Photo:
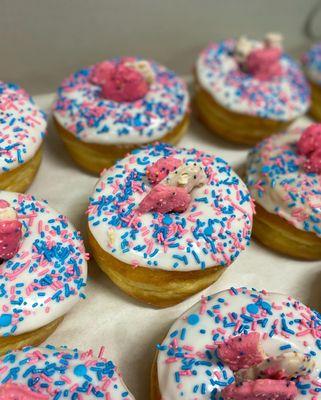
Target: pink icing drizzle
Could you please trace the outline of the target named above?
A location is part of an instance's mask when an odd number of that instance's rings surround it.
[[[18,251],[21,238],[22,234],[22,226],[21,222],[17,219],[13,220],[0,220],[0,259],[7,260],[12,258]],[[0,200],[0,208],[5,208],[10,206],[9,203],[4,200]]]
[[[118,102],[132,102],[143,98],[147,93],[150,88],[143,75],[136,70],[121,63],[120,64],[116,64],[106,61],[96,65],[93,69],[89,78],[92,83],[101,86],[101,93],[104,98]]]
[[[49,400],[49,397],[46,395],[40,394],[33,392],[25,385],[20,385],[12,383],[8,383],[0,386],[0,400]]]
[[[306,160],[304,164],[304,169],[308,172],[317,173],[321,173],[321,124],[314,123],[316,124],[312,124],[304,130],[297,144],[297,149],[299,154],[305,156]]]
[[[269,80],[282,74],[282,70],[280,60],[282,53],[281,48],[277,47],[267,47],[260,49],[255,49],[250,52],[246,59],[246,63],[247,71],[251,74],[256,78],[260,80]]]

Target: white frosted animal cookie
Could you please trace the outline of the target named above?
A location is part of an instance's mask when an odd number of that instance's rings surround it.
[[[183,164],[173,171],[171,171],[165,179],[161,183],[165,185],[171,186],[184,187],[189,193],[196,187],[201,186],[206,183],[208,179],[201,164],[196,162],[191,164]]]
[[[236,372],[236,382],[242,382],[248,380],[252,380],[264,378],[276,377],[279,379],[287,379],[298,378],[299,376],[308,375],[315,368],[315,361],[310,356],[297,352],[289,351],[276,356],[267,358],[260,363],[249,368],[240,370]]]
[[[134,69],[143,75],[148,84],[154,83],[155,79],[155,74],[149,62],[144,60],[137,60],[135,61],[129,61],[125,63],[126,66]]]

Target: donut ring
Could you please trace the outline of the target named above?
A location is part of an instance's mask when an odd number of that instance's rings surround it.
[[[0,354],[29,345],[37,345],[46,339],[55,329],[62,320],[65,314],[84,296],[83,291],[87,276],[87,258],[80,235],[66,218],[49,207],[46,202],[38,201],[33,196],[0,191],[0,198],[7,201],[15,210],[19,220],[22,224],[22,238],[20,242],[18,252],[10,259],[2,261],[0,272]]]
[[[189,119],[189,97],[186,85],[176,74],[165,67],[153,61],[147,61],[153,73],[153,80],[149,85],[149,89],[146,95],[142,98],[132,102],[119,102],[103,98],[100,87],[91,82],[91,74],[100,63],[77,72],[64,80],[57,93],[57,98],[53,106],[54,123],[57,129],[75,162],[87,171],[98,174],[105,168],[110,167],[118,159],[123,157],[130,151],[145,144],[159,140],[176,144],[185,132]],[[127,57],[111,59],[110,63],[117,65],[126,62],[140,62],[138,58]]]
[[[260,335],[260,344],[264,352],[271,356],[277,356],[285,352],[294,351],[304,354],[311,358],[314,368],[310,374],[295,380],[298,391],[297,400],[310,399],[319,399],[321,380],[319,375],[321,370],[321,356],[320,335],[321,319],[318,313],[311,310],[300,302],[289,296],[273,293],[261,292],[244,288],[237,289],[233,288],[204,298],[185,313],[173,324],[161,345],[157,346],[158,350],[152,372],[151,400],[206,399],[221,399],[221,391],[236,380],[234,374],[228,364],[218,357],[217,347],[231,338],[256,332]]]
[[[319,217],[320,209],[320,202],[317,195],[321,190],[321,175],[314,173],[310,173],[304,170],[305,158],[298,154],[297,144],[305,128],[295,128],[283,133],[272,136],[256,146],[249,155],[247,169],[247,184],[256,203],[256,214],[254,218],[254,235],[262,243],[273,250],[292,257],[309,260],[316,260],[321,259],[321,221]]]
[[[38,109],[33,100],[24,90],[15,84],[0,82],[0,185],[0,189],[10,191],[23,192],[29,187],[35,176],[40,165],[42,153],[42,147],[43,139],[46,133],[46,118],[44,113]]]
[[[222,159],[199,151],[175,148],[165,144],[158,144],[134,151],[122,160],[118,161],[114,167],[104,172],[97,184],[91,197],[88,212],[89,238],[94,257],[102,270],[126,293],[140,300],[159,307],[165,307],[177,303],[208,286],[219,278],[226,266],[230,265],[249,243],[252,223],[252,204],[247,189],[241,180]],[[198,165],[204,170],[206,179],[204,185],[194,188],[189,194],[192,200],[185,212],[146,212],[140,215],[138,211],[143,199],[154,192],[155,185],[149,183],[147,171],[159,162],[173,158],[188,166]],[[169,174],[159,185],[166,183]],[[172,170],[174,175],[179,169]]]
[[[310,104],[310,94],[309,87],[303,74],[294,60],[287,55],[281,55],[282,76],[270,80],[259,80],[240,69],[233,54],[236,44],[236,40],[226,40],[220,43],[212,43],[201,52],[195,66],[195,72],[196,92],[194,100],[200,119],[209,129],[226,140],[241,144],[252,145],[272,134],[285,129],[295,119],[306,112]]]

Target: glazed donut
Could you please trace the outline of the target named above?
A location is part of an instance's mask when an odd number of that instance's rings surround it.
[[[51,345],[44,347],[27,347],[22,350],[10,352],[0,360],[0,400],[56,400],[60,399],[81,400],[99,399],[114,400],[135,400],[127,389],[115,364],[110,360],[104,357],[104,346],[100,351],[98,356],[94,355],[93,350],[83,352],[76,349],[70,350],[65,347],[55,347]]]
[[[57,93],[57,98],[53,106],[54,120],[58,131],[74,160],[83,168],[98,175],[104,168],[112,166],[116,160],[125,156],[127,152],[144,144],[159,140],[176,144],[185,131],[188,123],[189,105],[189,97],[186,85],[176,74],[165,67],[152,61],[147,61],[136,58],[126,57],[103,62],[81,70],[64,80]]]
[[[10,191],[23,192],[29,187],[33,180],[39,167],[41,160],[43,139],[46,133],[46,118],[44,113],[38,109],[33,100],[23,89],[16,85],[11,83],[5,83],[0,81],[0,184],[0,189]]]
[[[100,268],[126,293],[144,302],[160,307],[164,307],[175,304],[205,288],[217,280],[223,272],[249,244],[252,224],[252,204],[247,188],[241,180],[221,158],[192,149],[181,149],[160,143],[136,150],[104,172],[98,182],[91,197],[88,212],[89,238],[93,254]]]
[[[265,245],[274,250],[293,257],[310,260],[321,259],[321,221],[320,217],[321,203],[320,199],[321,187],[321,124],[313,124],[305,128],[293,128],[284,133],[277,134],[265,140],[256,146],[249,154],[247,169],[247,183],[252,196],[256,203],[256,214],[254,220],[254,236]]]
[[[316,120],[321,121],[321,42],[313,46],[308,52],[303,55],[302,60],[305,72],[310,84],[311,88],[311,95],[312,99],[310,113]]]
[[[321,398],[321,343],[320,339],[321,319],[320,314],[311,310],[299,301],[285,295],[244,288],[237,289],[233,288],[204,298],[186,312],[173,324],[161,345],[157,345],[158,351],[152,371],[152,400],[205,399],[219,400],[244,399],[303,399],[316,400]]]
[[[266,137],[287,127],[294,119],[305,114],[310,104],[310,95],[309,86],[303,74],[294,60],[282,52],[279,35],[266,36],[265,43],[244,38],[237,40],[226,40],[220,43],[212,43],[200,53],[196,63],[195,72],[196,87],[195,104],[200,118],[205,125],[216,134],[231,142],[252,145]]]
[[[84,296],[83,292],[87,276],[87,258],[80,235],[65,217],[48,206],[46,202],[36,200],[33,196],[0,191],[0,256],[1,260],[0,277],[0,354],[29,345],[38,345],[48,337],[55,329],[68,311]]]

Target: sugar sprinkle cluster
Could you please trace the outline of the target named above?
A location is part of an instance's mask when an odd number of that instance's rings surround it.
[[[296,62],[284,53],[281,58],[281,65],[282,71],[281,75],[271,80],[259,80],[241,70],[233,54],[234,49],[236,44],[235,40],[227,40],[222,42],[210,44],[207,48],[202,51],[197,61],[196,68],[197,79],[202,87],[210,93],[217,102],[234,112],[275,120],[286,121],[294,119],[304,114],[308,109],[310,102],[310,93],[309,86],[302,72]]]
[[[42,142],[46,132],[46,127],[47,123],[45,114],[36,106],[32,98],[21,88],[17,85],[10,83],[5,83],[0,81],[0,173],[6,172],[18,167],[33,157],[36,152],[39,148]]]
[[[299,155],[297,144],[305,128],[296,128],[287,132],[275,135],[264,140],[253,149],[249,155],[247,170],[247,182],[253,199],[268,211],[281,216],[297,228],[308,232],[312,232],[321,237],[321,175],[316,173],[310,173],[306,172],[304,165],[306,161],[306,157]]]
[[[130,265],[181,271],[196,270],[218,265],[226,266],[233,262],[249,243],[252,225],[253,208],[249,193],[245,185],[224,160],[216,156],[203,153],[194,149],[179,149],[163,143],[136,150],[120,161],[112,168],[103,173],[90,199],[88,214],[90,231],[104,250]],[[203,166],[208,182],[190,192],[192,199],[186,211],[182,213],[169,213],[151,212],[140,215],[136,210],[142,199],[153,189],[146,175],[146,169],[162,158],[172,156],[187,165],[197,162]]]
[[[232,288],[212,296],[204,297],[181,317],[172,327],[162,344],[157,346],[159,352],[157,365],[158,369],[158,377],[162,399],[166,400],[187,399],[199,400],[204,399],[221,400],[221,391],[235,381],[233,373],[217,356],[217,346],[233,336],[257,332],[261,335],[262,345],[265,351],[271,356],[278,355],[287,351],[298,351],[311,357],[315,361],[316,366],[310,375],[299,378],[295,381],[299,392],[298,399],[320,400],[321,395],[321,317],[319,313],[310,309],[297,300],[287,296],[244,288]]]
[[[80,234],[74,228],[64,216],[54,211],[43,201],[38,201],[32,196],[0,191],[0,198],[7,200],[15,208],[19,220],[22,224],[22,238],[18,252],[12,259],[2,262],[0,270],[0,336],[16,335],[42,327],[57,318],[65,314],[79,299],[84,297],[84,288],[87,276],[87,258]]]
[[[131,102],[117,102],[103,98],[101,94],[101,88],[90,81],[90,73],[95,66],[82,69],[64,80],[57,93],[57,99],[53,107],[54,116],[62,126],[81,140],[86,142],[110,144],[115,143],[144,143],[159,139],[171,131],[181,122],[188,111],[189,103],[189,97],[186,85],[175,73],[151,60],[150,64],[155,76],[155,80],[151,85],[146,96],[141,99]],[[118,58],[110,60],[116,64],[126,60],[130,61],[139,60],[134,58]]]
[[[25,384],[32,392],[49,396],[48,398],[54,400],[60,400],[64,399],[75,400],[95,399],[116,400],[134,400],[133,396],[128,392],[114,363],[110,360],[104,357],[104,348],[102,347],[98,355],[94,355],[93,350],[82,352],[76,349],[70,350],[62,347],[58,348],[48,345],[45,347],[28,347],[20,351],[14,352],[10,352],[0,360],[0,380],[1,384],[13,383]]]

